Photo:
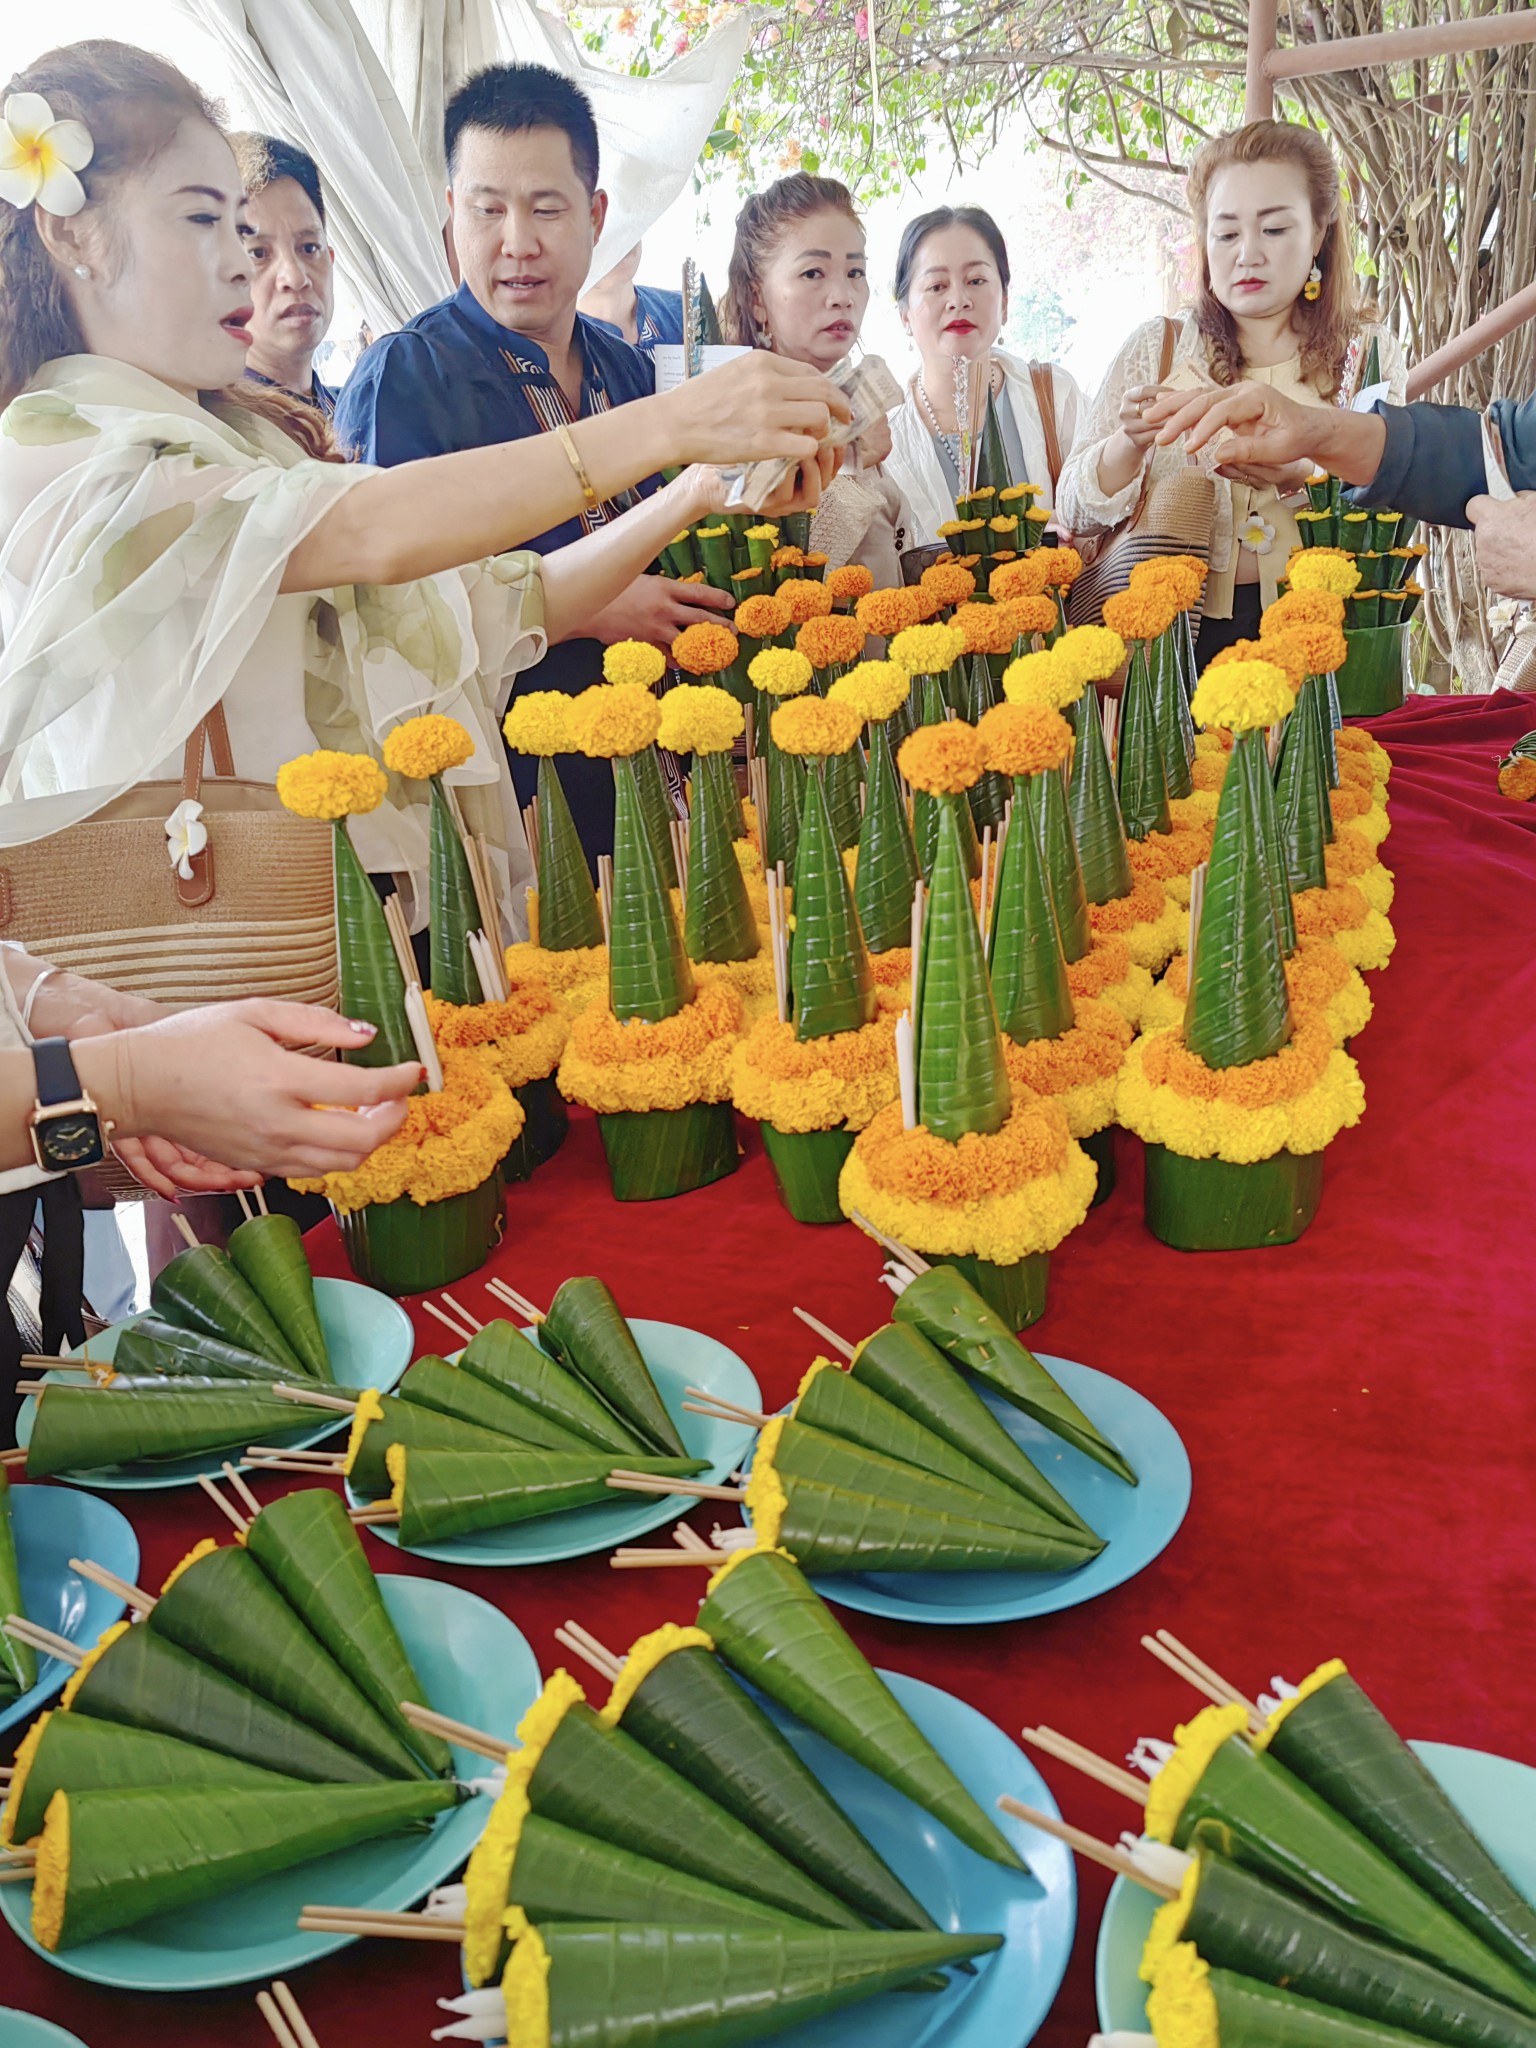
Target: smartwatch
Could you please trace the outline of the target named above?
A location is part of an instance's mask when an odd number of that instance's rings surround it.
[[[30,1118],[31,1141],[38,1168],[49,1173],[75,1172],[101,1165],[106,1157],[112,1124],[101,1117],[96,1104],[87,1096],[77,1074],[66,1038],[55,1037],[35,1041],[32,1047],[37,1083],[37,1102]]]

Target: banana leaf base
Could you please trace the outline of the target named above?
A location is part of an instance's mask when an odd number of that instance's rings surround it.
[[[951,1266],[962,1274],[1015,1333],[1036,1323],[1045,1313],[1051,1253],[1032,1254],[1013,1264],[1002,1265],[970,1255],[924,1254],[930,1264]]]
[[[1348,657],[1336,679],[1341,712],[1346,717],[1376,716],[1402,706],[1405,694],[1406,626],[1397,625],[1347,631]]]
[[[385,1204],[373,1204],[335,1217],[349,1262],[359,1281],[393,1295],[414,1295],[444,1286],[478,1271],[500,1240],[504,1223],[502,1178],[499,1168],[475,1190],[421,1206],[406,1198]]]
[[[785,1133],[764,1120],[759,1126],[783,1205],[796,1221],[806,1224],[831,1224],[843,1221],[838,1191],[840,1172],[854,1144],[854,1134],[845,1128],[801,1133]]]
[[[1154,1143],[1146,1146],[1145,1220],[1152,1234],[1172,1248],[1189,1251],[1252,1249],[1294,1243],[1305,1231],[1317,1213],[1322,1191],[1324,1153],[1296,1155],[1286,1151],[1253,1164],[1235,1164],[1218,1159],[1191,1159]]]
[[[731,1103],[697,1104],[678,1110],[600,1113],[597,1120],[609,1169],[612,1192],[618,1201],[644,1201],[670,1198],[708,1185],[734,1172],[740,1162]]]
[[[1091,1206],[1098,1207],[1113,1194],[1117,1183],[1117,1170],[1114,1143],[1114,1126],[1109,1126],[1102,1131],[1079,1140],[1082,1148],[1095,1163],[1098,1173],[1098,1179]]]
[[[565,1141],[569,1128],[568,1110],[554,1079],[552,1075],[516,1087],[513,1092],[525,1111],[524,1127],[502,1162],[503,1180],[509,1184],[526,1180],[537,1168],[555,1155]]]

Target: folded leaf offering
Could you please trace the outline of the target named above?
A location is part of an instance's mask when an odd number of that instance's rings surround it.
[[[1102,1434],[994,1310],[956,1269],[939,1264],[918,1275],[897,1299],[893,1312],[896,1320],[916,1326],[954,1362],[964,1366],[1004,1398],[1040,1424],[1133,1486],[1138,1483],[1135,1473],[1118,1449]]]
[[[127,1374],[157,1373],[174,1377],[187,1375],[273,1383],[307,1384],[311,1375],[203,1333],[184,1330],[162,1318],[146,1315],[119,1333],[112,1363],[115,1370]]]
[[[233,1543],[219,1548],[210,1541],[199,1544],[175,1569],[143,1626],[215,1667],[391,1777],[418,1777],[424,1768],[405,1742],[369,1703],[245,1548]]]
[[[509,1322],[497,1319],[480,1329],[460,1357],[459,1368],[538,1409],[550,1422],[604,1448],[626,1454],[646,1448],[643,1436],[623,1423],[585,1381]]]
[[[659,1451],[679,1457],[686,1451],[631,1331],[606,1285],[594,1276],[568,1279],[557,1291],[540,1331],[559,1357],[592,1386],[622,1420]]]
[[[492,1452],[471,1452],[399,1445],[387,1452],[392,1498],[399,1513],[399,1540],[407,1547],[509,1525],[614,1498],[607,1481],[615,1462],[611,1454],[564,1454],[517,1448],[504,1441],[504,1447]],[[700,1460],[647,1457],[629,1460],[629,1470],[668,1478],[689,1477],[706,1468]]]
[[[38,1852],[32,1903],[32,1934],[46,1951],[67,1949],[181,1906],[202,1904],[271,1875],[430,1819],[456,1803],[457,1790],[435,1781],[405,1785],[343,1786],[250,1789],[202,1787],[131,1791],[58,1792],[50,1804]]]
[[[593,1454],[591,1441],[551,1421],[513,1395],[466,1372],[435,1355],[427,1355],[411,1364],[396,1389],[401,1398],[527,1446],[549,1450]]]
[[[519,1933],[503,1980],[508,2039],[523,2048],[641,2048],[657,2042],[715,2048],[763,2039],[913,1981],[933,1969],[1000,1947],[1000,1937],[880,1932],[783,1931],[595,1925],[579,1927],[556,1926]]]
[[[946,1355],[912,1324],[897,1322],[878,1330],[858,1347],[847,1376],[908,1414],[1005,1487],[1046,1510],[1056,1519],[1087,1533],[1088,1527],[1010,1435]]]
[[[1176,1749],[1151,1783],[1146,1810],[1146,1832],[1182,1848],[1215,1847],[1239,1863],[1321,1902],[1352,1924],[1370,1930],[1528,2012],[1536,2012],[1536,1990],[1308,1786],[1239,1736],[1247,1721],[1244,1707],[1206,1708],[1176,1733]]]
[[[387,1468],[387,1452],[396,1445],[440,1448],[466,1452],[503,1452],[507,1441],[495,1433],[391,1395],[381,1396],[371,1388],[359,1396],[343,1470],[353,1492],[366,1499],[377,1499],[391,1492],[392,1484]]]
[[[1339,1661],[1324,1664],[1303,1683],[1296,1697],[1282,1702],[1258,1742],[1350,1820],[1481,1939],[1529,1979],[1536,1980],[1536,1912],[1493,1859],[1430,1772]]]
[[[6,1615],[25,1615],[10,1505],[11,1491],[7,1470],[0,1465],[0,1620]],[[34,1650],[0,1629],[0,1706],[29,1691],[37,1683],[37,1660]]]
[[[392,1620],[358,1534],[337,1495],[325,1487],[302,1488],[270,1503],[252,1519],[245,1535],[246,1550],[392,1732],[441,1776],[452,1771],[452,1755],[446,1743],[411,1726],[400,1711],[400,1701],[431,1703]]]
[[[866,1916],[895,1927],[929,1931],[933,1921],[805,1765],[783,1734],[721,1663],[707,1634],[669,1624],[633,1644],[600,1718],[629,1735],[817,1881]]]
[[[60,1708],[201,1745],[276,1773],[315,1783],[374,1784],[382,1774],[360,1757],[145,1626],[119,1623],[104,1634],[65,1689]]]
[[[117,1392],[50,1384],[38,1397],[27,1461],[28,1477],[37,1478],[120,1465],[143,1459],[177,1458],[233,1448],[314,1428],[314,1411],[264,1392],[211,1390],[181,1391],[172,1381],[163,1391]]]
[[[231,1234],[227,1247],[229,1258],[261,1301],[300,1364],[319,1381],[331,1381],[334,1377],[315,1299],[314,1278],[297,1223],[289,1215],[262,1214],[243,1222]]]
[[[1160,2048],[1182,2048],[1197,2041],[1209,2048],[1410,2048],[1423,2037],[1261,1983],[1237,1973],[1211,1968],[1185,1943],[1165,1958],[1147,2002],[1148,2018]]]
[[[771,1551],[744,1552],[712,1577],[698,1620],[723,1657],[749,1682],[924,1809],[980,1855],[1011,1869],[1025,1870],[1022,1860],[887,1688],[790,1558]]]
[[[227,1341],[287,1366],[303,1370],[303,1364],[262,1301],[225,1251],[212,1246],[200,1246],[180,1252],[158,1274],[151,1286],[151,1306],[160,1316],[185,1328]]]
[[[1142,1960],[1141,1976],[1150,1983],[1167,1954],[1180,1942],[1191,1943],[1208,1964],[1455,2048],[1534,2048],[1536,2023],[1435,1966],[1354,1929],[1288,1892],[1214,1853],[1202,1852],[1187,1871],[1179,1896],[1158,1909]]]
[[[43,1713],[28,1731],[17,1753],[15,1769],[0,1826],[0,1842],[28,1843],[41,1833],[48,1804],[58,1790],[78,1792],[146,1786],[223,1785],[252,1788],[294,1785],[296,1781],[193,1743],[72,1712]]]

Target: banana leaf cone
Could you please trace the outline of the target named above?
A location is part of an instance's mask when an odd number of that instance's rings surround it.
[[[772,1515],[765,1513],[771,1490],[764,1486],[748,1497],[756,1527],[809,1573],[1008,1571],[1069,1572],[1088,1562],[1095,1552],[1071,1540],[1060,1524],[1050,1524],[1056,1535],[1031,1534],[1004,1525],[784,1474]]]
[[[1268,1753],[1321,1795],[1492,1949],[1536,1985],[1536,1910],[1510,1881],[1424,1765],[1344,1666],[1323,1666],[1314,1688],[1283,1708],[1271,1727]]]
[[[1253,778],[1255,807],[1260,823],[1261,843],[1267,859],[1275,917],[1283,951],[1287,958],[1294,953],[1297,943],[1297,931],[1287,872],[1285,851],[1266,743],[1262,749],[1251,749],[1246,765]]]
[[[732,782],[731,754],[724,751],[695,755],[686,901],[683,932],[685,950],[692,961],[732,962],[755,958],[760,950],[758,931],[734,843],[741,835],[741,813]]]
[[[11,1492],[9,1478],[5,1468],[0,1466],[0,1603],[0,1615],[25,1615],[10,1506]],[[36,1654],[31,1648],[0,1630],[0,1705],[29,1692],[37,1680]]]
[[[1230,1733],[1212,1752],[1177,1815],[1172,1832],[1175,1846],[1194,1852],[1210,1847],[1253,1871],[1320,1904],[1343,1919],[1450,1972],[1528,2014],[1536,2014],[1536,1985],[1487,1946],[1317,1793],[1272,1758]],[[1210,1709],[1204,1727],[1216,1734],[1243,1710]],[[1200,1745],[1202,1716],[1186,1732]],[[1148,1809],[1150,1827],[1157,1801],[1155,1779]],[[1174,1770],[1188,1759],[1175,1755]]]
[[[21,1845],[41,1835],[49,1801],[60,1789],[74,1793],[139,1786],[220,1785],[251,1788],[293,1786],[297,1781],[189,1742],[72,1712],[52,1711],[38,1716],[18,1749],[16,1769],[0,1823],[0,1841]]]
[[[931,799],[938,807],[938,842],[920,954],[916,1057],[918,1121],[936,1136],[954,1142],[968,1133],[996,1133],[1011,1112],[1011,1091],[998,1030],[997,1016],[963,856],[960,820],[969,826],[971,816],[963,798],[945,796]]]
[[[768,794],[768,814],[764,824],[767,869],[771,872],[782,862],[787,883],[794,884],[805,765],[800,757],[784,753],[772,740],[771,718],[778,701],[769,693],[758,691],[756,697],[754,729],[758,754],[765,766]]]
[[[1335,721],[1329,705],[1335,700],[1330,694],[1331,678],[1308,677],[1302,687],[1302,696],[1315,722],[1329,788],[1338,788],[1339,776]]]
[[[871,970],[860,923],[830,813],[822,768],[814,762],[807,772],[799,840],[790,959],[794,1028],[801,1042],[859,1029],[874,1021],[877,1007]]]
[[[661,1022],[679,1012],[694,995],[693,978],[671,906],[669,891],[675,884],[670,840],[665,863],[661,863],[646,827],[634,756],[614,759],[615,817],[613,888],[609,943],[610,1002],[617,1021]]]
[[[385,1776],[359,1756],[144,1625],[119,1624],[105,1634],[64,1692],[62,1710],[195,1744],[277,1774],[316,1784],[379,1784]]]
[[[597,1277],[583,1276],[566,1280],[557,1290],[540,1330],[544,1340],[566,1366],[581,1377],[643,1441],[673,1457],[685,1456],[685,1448],[630,1328],[607,1285]]]
[[[670,826],[677,820],[677,811],[667,790],[657,747],[653,743],[631,757],[646,834],[652,848],[656,863],[668,889],[677,888],[679,881]]]
[[[945,1265],[918,1275],[896,1300],[893,1315],[898,1323],[914,1326],[955,1364],[969,1370],[1006,1401],[1134,1487],[1138,1477],[1122,1454],[1097,1428],[962,1274]]]
[[[1327,887],[1324,818],[1329,812],[1326,786],[1317,773],[1319,762],[1314,721],[1305,706],[1299,706],[1287,720],[1275,773],[1275,800],[1288,884],[1292,891]]]
[[[452,1785],[419,1782],[409,1785],[246,1788],[191,1786],[169,1789],[59,1793],[51,1806],[39,1848],[32,1904],[32,1931],[41,1946],[50,1952],[66,1950],[173,1909],[225,1896],[267,1876],[303,1865],[352,1845],[401,1832],[450,1808],[459,1796]]]
[[[538,854],[537,869],[539,946],[556,951],[596,948],[604,943],[602,919],[591,875],[554,760],[540,757],[537,784]]]
[[[634,1644],[603,1716],[743,1823],[828,1891],[867,1916],[891,1927],[930,1931],[934,1922],[813,1775],[775,1724],[725,1668],[701,1631],[668,1626]]]
[[[882,953],[910,944],[912,900],[919,872],[910,824],[894,764],[888,723],[878,721],[869,728],[868,780],[865,806],[859,837],[854,886],[854,903],[869,951]]]
[[[1209,1966],[1190,1944],[1180,1944],[1162,1963],[1147,2003],[1147,2016],[1157,2039],[1171,2043],[1199,2038],[1226,2048],[1415,2048],[1424,2037],[1299,1995],[1296,1990],[1271,1987],[1246,1976]]]
[[[945,812],[953,807],[964,872],[968,881],[975,881],[980,875],[980,852],[975,825],[968,800],[955,805],[955,799],[917,789],[912,794],[912,818],[914,843],[924,877],[932,885],[942,831],[941,822]]]
[[[1061,775],[1047,771],[1025,779],[1023,792],[1027,815],[1035,831],[1052,896],[1064,960],[1070,965],[1083,958],[1091,948],[1093,938],[1085,886]]]
[[[1228,1971],[1452,2048],[1536,2048],[1536,2024],[1439,1968],[1359,1932],[1294,1895],[1213,1853],[1205,1852],[1186,1875],[1179,1897],[1158,1911],[1142,1962],[1142,1976],[1151,1977],[1174,1942],[1189,1943],[1213,1969]]]
[[[235,1448],[310,1429],[314,1412],[262,1391],[180,1390],[172,1380],[163,1392],[121,1393],[56,1384],[38,1397],[26,1469],[29,1478],[51,1477],[66,1472],[85,1472],[147,1459],[170,1459]]]
[[[399,1513],[399,1539],[406,1548],[515,1524],[615,1498],[606,1481],[615,1464],[611,1454],[574,1454],[542,1452],[508,1443],[493,1453],[396,1446],[386,1455],[394,1500]],[[706,1468],[700,1460],[647,1458],[631,1459],[628,1469],[669,1478],[693,1476]]]
[[[1049,1484],[1036,1474],[1041,1498],[1035,1499],[979,1463],[919,1417],[886,1398],[857,1375],[858,1359],[847,1373],[822,1362],[805,1379],[793,1411],[794,1420],[986,1498],[986,1518],[1032,1528],[1055,1527],[1096,1542],[1096,1535]],[[950,1366],[915,1330],[893,1325],[882,1335],[896,1338],[894,1350],[917,1349],[931,1353],[941,1371],[958,1383],[961,1401],[974,1401],[990,1424],[994,1420]],[[949,1399],[954,1391],[945,1384],[936,1399]]]
[[[1095,1534],[1024,1452],[941,1349],[911,1323],[893,1321],[862,1342],[849,1369],[849,1379],[872,1390],[922,1424],[997,1481],[1070,1528],[1086,1534]]]
[[[258,1294],[225,1250],[201,1244],[175,1255],[155,1278],[151,1290],[151,1305],[157,1314],[183,1327],[222,1340],[302,1372],[306,1369]]]
[[[438,1775],[449,1775],[453,1766],[448,1744],[413,1727],[400,1712],[400,1701],[431,1702],[382,1599],[378,1582],[339,1496],[326,1487],[301,1488],[272,1502],[251,1520],[245,1538],[246,1552],[321,1643],[382,1722]]]
[[[1140,842],[1153,831],[1167,832],[1171,827],[1167,783],[1158,733],[1146,642],[1134,642],[1122,697],[1117,749],[1116,790],[1126,837]]]
[[[957,1838],[987,1859],[1017,1871],[1027,1867],[946,1763],[918,1729],[799,1570],[788,1558],[768,1550],[743,1554],[713,1577],[697,1620],[727,1662],[750,1683],[947,1826]]]
[[[1027,785],[1022,778],[1016,784],[1015,810],[1020,829],[1007,833],[996,888],[988,950],[993,996],[1001,1029],[1017,1043],[1054,1038],[1073,1026],[1075,1015],[1049,881],[1028,806]]]
[[[766,2038],[908,1984],[932,1970],[1000,1947],[1002,1937],[881,1932],[735,1931],[713,1927],[558,1925],[525,1932],[516,1943],[503,1980],[509,2039],[532,2048],[643,2048],[662,2041],[684,2048],[730,2048]]]
[[[752,1827],[723,1808],[622,1729],[607,1724],[582,1700],[580,1687],[558,1672],[522,1725],[530,1751],[538,1749],[525,1783],[529,1807],[541,1818],[735,1892],[760,1904],[816,1925],[857,1929],[863,1924],[856,1912],[754,1833]]]
[[[972,653],[964,667],[964,686],[958,708],[961,717],[974,725],[999,700],[999,690],[986,654]],[[995,835],[1003,824],[1011,791],[1008,778],[990,769],[970,788],[969,799],[974,826],[979,834],[990,827]]]
[[[393,1395],[383,1397],[367,1389],[360,1399],[347,1452],[345,1475],[354,1494],[369,1501],[389,1494],[393,1483],[387,1470],[388,1451],[397,1444],[411,1447],[494,1454],[506,1451],[507,1441],[495,1433]]]
[[[168,1582],[144,1626],[356,1753],[380,1773],[399,1778],[420,1777],[424,1769],[410,1746],[372,1706],[244,1546],[234,1543],[192,1555]]]
[[[1133,885],[1125,834],[1105,742],[1097,689],[1090,683],[1077,703],[1076,743],[1068,788],[1068,806],[1088,903],[1098,905],[1129,895]]]
[[[417,1054],[405,1013],[405,983],[377,891],[353,848],[344,818],[335,822],[333,837],[339,969],[338,1008],[343,1016],[373,1024],[377,1029],[371,1042],[345,1054],[348,1063],[366,1066],[387,1066],[415,1060]]]
[[[320,1382],[333,1380],[327,1347],[315,1304],[314,1278],[297,1223],[290,1216],[274,1214],[252,1217],[235,1228],[227,1243],[228,1256],[253,1291],[257,1294],[304,1370]]]
[[[1182,618],[1176,618],[1167,631],[1147,647],[1153,718],[1168,798],[1185,799],[1193,792],[1192,767],[1195,755],[1195,735],[1181,671],[1179,642],[1182,632]]]
[[[429,777],[429,827],[430,975],[432,992],[439,1000],[462,1006],[480,1003],[489,999],[490,991],[482,989],[470,952],[469,937],[484,924],[461,832],[454,817],[440,776]]]
[[[424,1355],[409,1367],[396,1388],[402,1399],[498,1434],[517,1446],[564,1452],[592,1452],[598,1447],[588,1438],[547,1420],[542,1414],[503,1389],[493,1386],[434,1355]]]
[[[312,1376],[198,1332],[187,1331],[156,1316],[144,1315],[120,1332],[112,1361],[113,1369],[127,1375],[157,1374],[169,1380],[191,1377],[253,1382],[306,1384]]]
[[[594,1445],[621,1454],[645,1450],[646,1440],[618,1418],[609,1406],[575,1372],[543,1350],[522,1331],[503,1319],[484,1325],[459,1358],[459,1369],[514,1397],[566,1433]]]
[[[1257,778],[1269,779],[1263,732],[1255,730],[1236,735],[1233,766],[1224,781],[1215,825],[1191,983],[1183,1024],[1185,1044],[1211,1067],[1227,1068],[1270,1057],[1289,1041],[1292,1027],[1282,950],[1256,792]]]

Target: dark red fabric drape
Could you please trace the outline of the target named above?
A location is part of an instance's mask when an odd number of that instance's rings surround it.
[[[1055,1256],[1050,1308],[1033,1341],[1133,1382],[1171,1416],[1194,1460],[1194,1504],[1173,1546],[1141,1577],[1087,1607],[1007,1628],[925,1631],[851,1616],[852,1631],[872,1658],[958,1692],[1010,1731],[1043,1720],[1114,1756],[1141,1733],[1163,1734],[1199,1702],[1136,1646],[1142,1632],[1166,1625],[1249,1691],[1341,1654],[1405,1733],[1536,1759],[1529,1708],[1536,1554],[1533,1125],[1536,1115],[1536,813],[1498,796],[1494,763],[1536,716],[1526,698],[1416,701],[1373,727],[1394,757],[1387,863],[1397,872],[1397,955],[1371,982],[1377,1014],[1355,1045],[1369,1094],[1365,1122],[1331,1148],[1322,1214],[1300,1245],[1266,1253],[1185,1257],[1156,1244],[1141,1224],[1138,1147],[1123,1140],[1121,1188]],[[630,1312],[695,1325],[740,1351],[774,1406],[789,1395],[814,1349],[789,1309],[798,1301],[851,1337],[884,1319],[877,1256],[850,1228],[800,1229],[783,1214],[757,1142],[734,1179],[674,1203],[619,1209],[608,1196],[594,1123],[579,1116],[562,1156],[510,1197],[507,1238],[494,1267],[541,1304],[569,1273],[600,1272]],[[0,2001],[54,2018],[93,2046],[257,2048],[268,2039],[247,1992],[179,2001],[98,1993],[37,1962],[7,1935],[0,1944]],[[613,1645],[690,1611],[700,1589],[675,1573],[617,1575],[598,1557],[536,1570],[457,1575],[516,1619],[547,1671],[561,1659],[551,1630],[572,1615]],[[435,1998],[457,1989],[453,1953],[369,1944],[300,1974],[295,1983],[325,2048],[377,2048],[425,2041]],[[1050,2048],[1079,2048],[1093,2025],[1091,1961],[1105,1879],[1082,1868],[1079,1936],[1065,1987],[1039,2039]],[[151,1587],[195,1539],[215,1531],[199,1495],[122,1496],[140,1534]],[[1114,1796],[1050,1763],[1045,1770],[1070,1819],[1111,1838],[1132,1816]],[[345,1271],[329,1225],[311,1241],[319,1271]],[[377,1568],[449,1575],[371,1543]],[[473,1280],[454,1291],[480,1315],[494,1307]],[[430,1318],[417,1317],[424,1350],[446,1341]]]

